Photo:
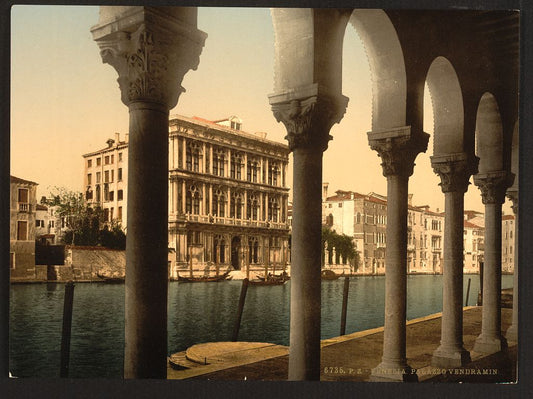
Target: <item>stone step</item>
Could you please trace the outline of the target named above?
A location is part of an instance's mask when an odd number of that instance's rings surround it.
[[[179,352],[171,355],[168,359],[169,360],[169,364],[173,369],[178,370],[182,370],[189,369],[205,365],[204,364],[193,361],[187,358],[186,351],[182,351],[184,352]]]

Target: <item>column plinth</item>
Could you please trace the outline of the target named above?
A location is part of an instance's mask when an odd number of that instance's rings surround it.
[[[414,161],[419,152],[424,152],[427,148],[429,135],[422,132],[416,136],[412,135],[410,126],[383,132],[368,132],[370,147],[377,152],[382,161],[383,174],[387,177],[387,247],[385,263],[385,309],[383,354],[381,363],[372,370],[371,381],[417,381],[418,377],[407,363],[406,352],[407,248],[407,223],[408,185],[409,177],[413,173]]]
[[[270,97],[273,113],[277,120],[283,122],[287,130],[286,138],[293,153],[293,214],[292,237],[291,296],[289,369],[288,376],[289,380],[320,380],[320,374],[321,266],[321,224],[322,156],[330,139],[329,130],[333,124],[339,122],[345,112],[347,98],[342,96],[332,97],[318,93],[318,85],[312,85],[297,93],[274,95]]]
[[[474,184],[480,188],[482,195],[482,200],[485,205],[485,240],[484,261],[482,323],[481,333],[476,340],[473,351],[488,354],[499,352],[507,347],[507,342],[501,332],[501,250],[502,240],[501,235],[502,231],[501,227],[502,205],[504,201],[506,190],[513,182],[514,175],[505,171],[474,175]]]
[[[189,10],[175,10],[168,13],[157,7],[116,7],[101,15],[100,24],[92,29],[93,37],[99,47],[103,62],[112,65],[117,70],[122,102],[129,107],[128,188],[128,228],[126,252],[124,378],[166,378],[167,355],[168,215],[168,126],[169,110],[175,106],[182,91],[181,83],[186,72],[190,69],[196,69],[206,35],[195,28],[196,22],[192,14],[185,15]]]
[[[470,176],[477,172],[478,158],[470,158],[464,153],[430,157],[435,173],[441,177],[440,185],[445,195],[444,248],[443,257],[443,305],[441,325],[441,338],[440,345],[433,354],[432,365],[437,367],[446,368],[460,367],[471,361],[469,352],[464,348],[463,339],[463,252],[464,248],[463,235],[464,194],[467,190]]]

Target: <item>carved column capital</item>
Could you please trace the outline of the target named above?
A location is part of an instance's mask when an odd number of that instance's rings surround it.
[[[289,143],[289,148],[291,151],[297,148],[320,148],[323,152],[327,149],[329,140],[333,138],[329,134],[331,127],[342,119],[346,109],[348,98],[344,96],[334,96],[318,93],[317,85],[312,85],[299,93],[283,94],[270,96],[270,102],[274,116],[278,122],[282,122],[285,126],[287,131],[287,136],[285,137]]]
[[[506,171],[496,171],[487,173],[474,175],[474,183],[481,190],[482,200],[483,204],[503,204],[505,197],[507,188],[513,184],[514,178],[514,174]]]
[[[411,126],[407,126],[386,131],[378,131],[368,132],[368,138],[371,149],[377,151],[382,161],[383,175],[387,177],[394,175],[408,177],[412,175],[414,166],[414,161],[419,152],[426,152],[429,138],[429,134],[423,132],[415,136],[411,135]]]
[[[93,37],[100,49],[102,61],[114,67],[119,76],[117,80],[121,91],[121,99],[124,104],[129,105],[138,101],[154,103],[160,105],[168,110],[176,105],[180,94],[186,90],[180,85],[186,72],[191,69],[195,70],[199,63],[199,57],[205,41],[206,34],[185,24],[170,16],[166,16],[154,7],[140,7],[140,11],[132,15],[119,16],[110,24],[115,26],[110,28],[108,23],[92,28]]]
[[[512,187],[507,190],[506,194],[508,198],[512,201],[512,208],[514,215],[518,214],[519,197],[518,190],[519,189],[512,188]]]
[[[474,156],[470,157],[465,153],[458,153],[430,157],[432,166],[435,173],[438,174],[441,179],[441,183],[439,183],[443,192],[456,192],[465,193],[468,188],[470,176],[478,172],[478,168],[479,158]]]

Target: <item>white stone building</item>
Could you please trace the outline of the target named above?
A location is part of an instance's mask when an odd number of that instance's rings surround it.
[[[502,271],[508,273],[514,273],[514,258],[516,255],[515,230],[515,215],[503,215],[502,218]]]

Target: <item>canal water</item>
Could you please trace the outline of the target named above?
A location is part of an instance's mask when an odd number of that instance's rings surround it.
[[[115,285],[80,283],[75,286],[73,312],[70,364],[70,377],[94,378],[98,377],[121,378],[123,369],[124,323],[124,285]],[[59,377],[60,350],[64,284],[28,284],[10,286],[10,371],[17,377]],[[218,283],[181,284],[176,282],[169,283],[168,317],[168,346],[169,354],[184,350],[196,343],[231,340],[242,282],[237,280]],[[289,316],[290,282],[282,286],[249,286],[239,336],[239,341],[257,341],[289,345]],[[350,279],[346,333],[354,332],[382,326],[384,322],[384,297],[385,277],[359,277]],[[407,320],[442,311],[442,276],[417,275],[408,277]],[[339,336],[344,281],[342,279],[322,282],[322,339]],[[467,282],[471,279],[469,305],[475,304],[479,287],[479,278],[476,274],[464,277],[464,298],[466,298]],[[503,275],[502,288],[512,287],[513,275]]]

